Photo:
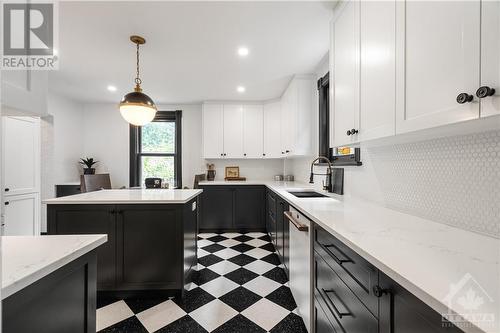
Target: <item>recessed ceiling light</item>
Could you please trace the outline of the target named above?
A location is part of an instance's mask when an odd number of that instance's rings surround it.
[[[244,86],[239,86],[236,88],[237,92],[242,93],[244,93],[246,89]]]
[[[115,92],[117,91],[117,87],[112,85],[108,85],[107,88],[107,90],[111,92]]]
[[[248,55],[249,53],[249,49],[246,47],[243,46],[238,48],[238,55],[242,57],[244,57]]]

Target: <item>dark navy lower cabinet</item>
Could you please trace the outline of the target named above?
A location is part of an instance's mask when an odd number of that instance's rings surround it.
[[[459,333],[463,331],[448,323],[443,323],[442,316],[375,267],[339,240],[315,224],[314,229],[314,284],[315,316],[314,326],[316,333],[337,332],[348,333],[352,332],[375,333]]]
[[[263,231],[266,229],[265,210],[265,186],[241,185],[206,185],[201,187],[203,191],[200,202],[200,212],[201,214],[199,227],[201,232],[221,232],[236,231],[240,232],[259,231]]]
[[[196,265],[197,219],[198,221],[197,198],[185,204],[155,204],[105,205],[93,204],[71,205],[48,205],[48,234],[108,234],[108,241],[97,250],[97,291],[126,296],[127,292],[155,291],[178,294],[182,293],[184,286],[189,280],[192,270]]]
[[[2,333],[8,333],[96,333],[96,251],[92,251],[62,267],[12,295],[2,300]]]

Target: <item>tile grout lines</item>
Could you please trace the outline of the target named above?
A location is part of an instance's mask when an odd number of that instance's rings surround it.
[[[198,265],[191,284],[186,287],[186,297],[182,300],[165,298],[151,299],[136,299],[118,300],[110,304],[98,304],[97,317],[97,328],[99,333],[121,332],[140,333],[205,333],[209,332],[222,333],[258,333],[262,332],[281,333],[306,333],[307,331],[300,316],[296,315],[296,304],[288,286],[288,280],[268,235],[255,232],[246,234],[234,233],[225,233],[221,234],[209,233],[200,234],[198,238]]]

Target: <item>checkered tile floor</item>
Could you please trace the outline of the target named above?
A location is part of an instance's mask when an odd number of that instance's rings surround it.
[[[209,332],[226,333],[258,333],[262,332],[283,333],[307,333],[302,319],[296,313],[296,304],[287,284],[287,278],[268,236],[263,233],[228,233],[220,234],[207,233],[199,235],[198,246],[198,266],[192,283],[187,288],[185,300],[169,299],[144,299],[120,300],[110,304],[98,304],[97,317],[97,332],[166,333],[201,333]]]

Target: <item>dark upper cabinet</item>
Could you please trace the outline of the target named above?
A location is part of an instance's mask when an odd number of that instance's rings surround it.
[[[380,333],[419,333],[423,332],[430,333],[464,333],[460,329],[448,322],[442,322],[442,316],[405,289],[384,274],[380,272],[380,287],[389,292],[381,296],[380,301]]]
[[[62,205],[57,209],[51,209],[52,205],[49,205],[48,214],[48,233],[61,235],[68,234],[107,234],[108,238],[107,242],[97,249],[97,268],[98,272],[97,279],[97,285],[98,289],[103,290],[110,289],[115,285],[116,247],[116,236],[115,205],[94,205],[90,206],[84,205]]]
[[[200,230],[205,231],[223,232],[224,231],[252,231],[263,230],[266,228],[265,205],[265,186],[259,186],[240,185],[236,186],[221,185],[208,185],[199,187],[203,189],[201,196],[201,207]]]
[[[182,211],[173,206],[163,205],[119,205],[117,209],[117,232],[122,236],[118,239],[117,254],[117,282],[121,290],[146,288],[146,286],[154,289],[159,288],[174,287],[180,284],[182,276],[179,271],[171,267],[182,267],[182,259],[183,241],[181,237],[172,237],[182,232],[181,222],[182,218]]]
[[[234,189],[234,214],[235,214],[233,227],[238,230],[245,229],[265,229],[264,219],[265,211],[264,207],[265,193],[264,188],[260,186],[239,186]]]
[[[234,192],[232,188],[224,186],[204,186],[201,196],[201,216],[199,229],[204,230],[219,230],[223,231],[232,229],[233,223],[233,198]]]

